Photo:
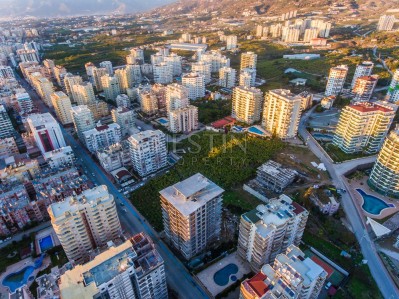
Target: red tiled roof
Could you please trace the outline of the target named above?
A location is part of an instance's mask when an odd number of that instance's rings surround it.
[[[292,206],[296,209],[293,210],[294,213],[298,215],[299,214],[303,212],[304,211],[306,210],[302,207],[302,206],[295,202],[292,202]]]
[[[248,284],[259,297],[263,296],[268,290],[269,289],[265,282],[264,281],[267,277],[266,275],[261,272],[259,272],[253,277],[247,281]]]
[[[228,116],[224,118],[216,121],[212,123],[211,122],[212,127],[216,128],[217,129],[225,127],[225,126],[230,124],[234,124],[236,120],[232,117],[230,116]]]
[[[311,259],[313,261],[325,270],[327,273],[328,274],[327,279],[333,274],[334,270],[332,267],[331,267],[326,263],[320,259],[316,256],[312,256]]]
[[[366,113],[369,112],[377,111],[386,112],[392,112],[393,110],[379,105],[367,102],[362,102],[364,103],[360,103],[349,105],[349,107],[354,109],[360,112]]]
[[[362,76],[358,77],[358,79],[370,81],[377,81],[378,79],[377,77],[373,76]]]

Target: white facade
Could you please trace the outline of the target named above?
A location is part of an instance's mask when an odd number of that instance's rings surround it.
[[[373,75],[371,76],[364,76],[358,77],[352,90],[353,98],[354,101],[368,101],[370,100],[378,81],[378,77],[377,75]]]
[[[90,130],[83,132],[83,136],[86,147],[89,151],[93,153],[101,149],[108,147],[113,144],[120,142],[122,137],[121,133],[121,129],[119,125],[115,123],[112,123],[108,125],[98,125],[94,128]]]
[[[399,69],[396,69],[394,73],[388,90],[386,98],[389,101],[393,103],[395,103],[399,101]]]
[[[240,71],[239,84],[239,86],[251,87],[255,86],[256,78],[256,69],[245,68]]]
[[[396,21],[396,19],[394,15],[382,15],[379,20],[378,24],[377,25],[377,30],[380,31],[391,31],[393,28],[394,24]]]
[[[135,121],[135,114],[133,110],[130,110],[126,108],[119,107],[117,108],[112,110],[111,112],[112,118],[114,123],[116,123],[120,126],[122,138],[123,137],[127,136],[137,130],[136,128]]]
[[[228,67],[221,67],[219,71],[219,86],[221,86],[227,88],[232,88],[235,86],[236,76],[236,70],[232,68]]]
[[[173,76],[180,76],[182,72],[182,57],[174,53],[172,53],[164,57],[163,61],[172,66],[173,72]]]
[[[72,165],[75,157],[72,149],[70,146],[66,146],[59,149],[58,149],[44,153],[43,152],[43,157],[44,159],[48,164],[51,168],[56,168],[70,164]]]
[[[365,76],[369,76],[371,75],[373,70],[374,64],[372,61],[363,61],[362,63],[357,65],[353,78],[351,85],[351,88],[354,88],[356,82],[359,77]]]
[[[16,95],[15,96],[22,114],[27,114],[31,112],[33,108],[33,104],[31,99],[28,93],[24,92],[20,93],[16,93]]]
[[[131,107],[131,102],[128,96],[124,94],[121,94],[116,97],[116,104],[118,108],[127,108],[127,109]]]
[[[42,154],[46,152],[61,148],[66,146],[66,144],[60,127],[58,123],[52,116],[50,113],[46,113],[42,114],[31,114],[27,119],[27,124],[31,133],[33,134],[36,143],[40,150],[41,150]]]
[[[211,81],[211,64],[206,62],[200,61],[191,64],[191,71],[194,73],[196,73],[204,77],[205,81],[205,84],[209,84]]]
[[[167,155],[166,138],[165,134],[158,130],[154,131],[148,130],[130,136],[128,140],[132,164],[134,169],[139,175],[143,177],[164,167],[167,166]]]
[[[10,79],[15,77],[12,68],[9,66],[0,66],[0,78],[3,79]]]
[[[14,132],[14,128],[13,127],[10,119],[5,108],[5,106],[0,104],[0,138],[8,137],[13,136]]]
[[[204,76],[202,76],[196,73],[191,73],[183,75],[182,80],[182,85],[188,88],[188,96],[191,100],[195,100],[199,98],[201,98],[205,96],[205,80]]]
[[[257,61],[257,54],[253,52],[244,52],[246,53],[242,53],[241,56],[240,69],[250,68],[251,69],[256,69]]]
[[[337,95],[341,93],[345,83],[346,78],[348,71],[348,67],[345,65],[339,65],[341,66],[334,67],[330,69],[330,71],[326,87],[325,95],[328,96],[333,95]]]
[[[106,75],[101,77],[101,82],[105,97],[108,100],[116,100],[116,97],[121,93],[119,84],[118,79],[114,76],[113,76]]]
[[[167,112],[184,107],[188,106],[189,104],[189,89],[186,87],[182,85],[175,83],[169,85],[168,86],[167,84],[165,98],[166,96],[166,108]]]
[[[125,140],[120,143],[117,143],[103,149],[96,151],[96,155],[103,169],[109,173],[113,171],[121,168],[131,164],[130,155],[128,144]]]
[[[188,106],[170,111],[168,115],[169,121],[169,131],[173,133],[179,133],[181,132],[188,133],[198,129],[198,108],[189,104]]]
[[[52,99],[52,103],[58,118],[63,125],[69,124],[74,122],[73,121],[71,111],[72,108],[70,99],[64,92],[60,91],[56,91],[58,92],[53,93],[51,97]]]
[[[211,52],[207,52],[200,55],[200,61],[206,62],[211,64],[211,72],[217,72],[219,71],[221,67],[230,67],[230,59],[223,55],[219,52],[215,51],[209,51]]]
[[[107,71],[107,73],[111,76],[112,76],[114,72],[113,69],[112,62],[110,61],[102,61],[104,62],[100,62],[100,64],[99,64],[101,68],[105,68]]]
[[[153,66],[154,82],[157,83],[164,84],[168,84],[173,82],[173,67],[172,65],[165,62],[161,62],[163,63],[155,64]]]
[[[237,40],[238,40],[237,36],[233,35],[228,35],[230,36],[226,36],[226,49],[229,50],[233,50],[237,48]]]
[[[88,105],[88,104],[96,102],[96,99],[92,83],[88,82],[85,82],[80,84],[76,84],[72,86],[72,93],[74,101],[79,105]]]
[[[89,108],[85,105],[78,105],[80,106],[76,106],[72,107],[71,112],[75,130],[81,142],[84,142],[84,137],[83,133],[92,129],[95,127],[94,117],[93,114]]]
[[[243,86],[238,86],[233,89],[232,104],[232,115],[237,121],[244,122],[248,124],[252,124],[260,119],[262,109],[263,97],[262,91],[256,88],[251,88]]]
[[[155,94],[151,91],[145,91],[140,93],[140,103],[141,111],[146,114],[149,115],[153,115],[157,113],[158,111],[158,100]]]

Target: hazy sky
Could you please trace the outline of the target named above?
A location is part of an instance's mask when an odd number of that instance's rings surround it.
[[[151,9],[155,7],[164,5],[176,1],[174,0],[0,0],[0,17],[21,16],[25,16],[50,17],[68,15],[81,15],[103,13],[109,13],[116,12],[127,13],[143,11]]]

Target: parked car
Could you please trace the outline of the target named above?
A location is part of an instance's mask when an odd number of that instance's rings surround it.
[[[325,284],[325,289],[328,290],[329,290],[329,289],[332,285],[332,283],[331,282],[327,282],[326,286]]]

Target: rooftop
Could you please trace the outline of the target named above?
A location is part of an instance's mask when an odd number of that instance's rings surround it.
[[[357,102],[348,106],[348,107],[358,111],[362,113],[375,112],[379,111],[384,113],[391,112],[395,112],[397,108],[397,106],[393,104],[390,103],[377,101],[373,103],[369,102]]]
[[[198,173],[172,186],[170,186],[160,191],[161,196],[171,203],[179,212],[186,216],[190,215],[194,212],[199,208],[204,205],[209,201],[219,196],[221,196],[224,191],[223,189],[199,173]]]

